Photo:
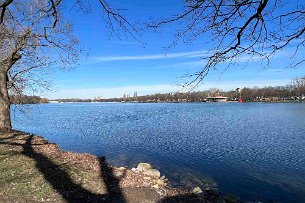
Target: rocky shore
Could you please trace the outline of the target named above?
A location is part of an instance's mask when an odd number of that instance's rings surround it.
[[[50,143],[42,137],[25,133],[23,132],[16,131],[8,133],[0,133],[0,185],[1,189],[0,194],[0,199],[4,202],[114,202],[137,202],[148,203],[157,202],[161,203],[168,202],[194,202],[217,203],[235,203],[240,202],[239,198],[233,195],[222,195],[217,188],[212,186],[208,186],[204,188],[196,187],[192,189],[182,189],[170,187],[169,180],[151,165],[148,163],[139,163],[136,168],[116,167],[109,165],[104,157],[97,157],[89,154],[64,151],[59,148],[56,144]]]

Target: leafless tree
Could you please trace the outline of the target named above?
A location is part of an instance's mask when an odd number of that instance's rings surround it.
[[[77,40],[72,34],[72,26],[65,22],[58,23],[61,16],[60,10],[61,8],[61,1],[38,1],[30,0],[26,1],[18,0],[0,2],[1,12],[0,36],[1,40],[0,70],[0,130],[11,130],[10,113],[10,106],[9,91],[20,93],[28,87],[37,87],[43,85],[41,78],[42,74],[38,74],[42,68],[50,68],[56,66],[68,66],[72,64],[78,59]]]
[[[292,83],[291,85],[293,89],[294,96],[303,97],[305,96],[305,77],[301,77],[303,78],[297,78],[293,80],[292,79]]]
[[[65,20],[64,13],[65,9],[63,5],[64,0],[0,0],[0,131],[7,131],[11,130],[10,109],[10,99],[9,94],[22,94],[25,90],[34,92],[42,88],[48,88],[45,78],[48,76],[47,72],[52,72],[54,68],[61,67],[65,68],[73,66],[78,60],[82,50],[77,39],[73,34],[72,25]],[[132,37],[137,38],[137,31],[134,25],[129,22],[119,11],[113,8],[104,0],[98,0],[100,6],[105,15],[104,21],[112,33],[121,30],[130,34]],[[85,0],[74,0],[75,4],[84,12],[90,12],[90,2]]]
[[[212,48],[208,50],[208,56],[202,58],[207,62],[200,71],[190,75],[185,85],[190,86],[195,86],[199,84],[211,69],[216,69],[221,64],[225,63],[225,69],[246,58],[250,61],[253,60],[259,60],[263,61],[262,68],[269,67],[271,57],[285,48],[292,47],[290,67],[295,67],[301,64],[305,61],[304,57],[295,57],[300,53],[300,49],[304,47],[305,37],[305,1],[301,0],[290,1],[272,0],[184,0],[185,5],[183,11],[168,18],[157,20],[149,24],[151,28],[157,29],[168,24],[177,24],[178,30],[175,34],[175,41],[169,46],[173,46],[183,40],[187,42],[199,39],[204,40],[203,48],[210,44]]]

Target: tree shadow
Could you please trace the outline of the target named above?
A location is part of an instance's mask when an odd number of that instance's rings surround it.
[[[107,188],[110,198],[113,202],[125,203],[126,202],[123,194],[121,189],[119,185],[119,179],[114,176],[114,174],[113,170],[107,163],[105,159],[105,157],[99,157],[99,162],[101,169],[101,178],[104,182]],[[125,173],[121,175],[124,176],[125,174]]]
[[[36,151],[33,147],[39,145],[44,145],[42,144],[36,144],[32,143],[34,135],[27,135],[24,143],[18,143],[10,141],[10,139],[14,139],[22,135],[26,135],[17,133],[12,136],[5,138],[0,139],[0,144],[16,145],[22,147],[22,154],[34,160],[35,160],[37,169],[42,173],[46,181],[48,181],[55,191],[57,191],[66,201],[70,203],[79,202],[85,203],[98,202],[126,202],[123,194],[119,185],[119,180],[114,176],[112,168],[106,162],[105,158],[99,158],[100,170],[101,168],[100,174],[101,180],[105,183],[108,193],[106,194],[97,194],[84,188],[80,185],[74,182],[70,175],[58,165],[50,160],[48,157],[43,154]]]

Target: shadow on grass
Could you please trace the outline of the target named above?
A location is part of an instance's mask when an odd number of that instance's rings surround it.
[[[91,202],[126,202],[124,197],[119,186],[119,181],[114,175],[111,167],[109,167],[104,157],[99,158],[101,179],[105,184],[107,188],[108,194],[97,194],[84,188],[80,185],[75,183],[66,171],[64,170],[58,165],[52,162],[49,158],[42,154],[34,150],[33,145],[43,145],[41,144],[32,144],[34,135],[29,135],[26,139],[24,144],[16,143],[9,140],[16,138],[20,135],[25,135],[23,134],[16,134],[10,137],[0,139],[0,144],[15,145],[23,147],[22,154],[34,160],[35,160],[37,169],[42,173],[46,181],[48,181],[53,188],[55,190],[68,202],[80,202],[84,203]]]

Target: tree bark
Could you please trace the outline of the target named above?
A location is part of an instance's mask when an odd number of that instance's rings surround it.
[[[7,85],[8,80],[7,75],[7,70],[5,67],[1,67],[0,65],[0,131],[2,131],[6,132],[11,130],[12,128],[10,116],[10,102]]]

